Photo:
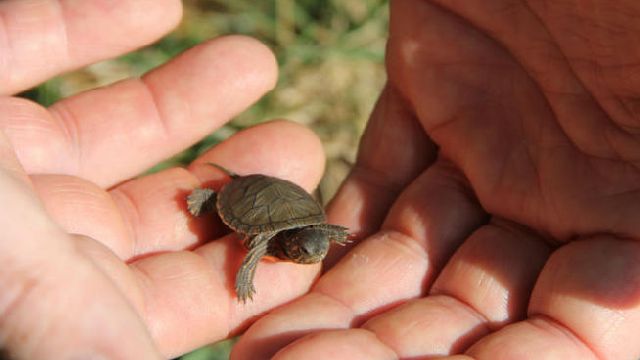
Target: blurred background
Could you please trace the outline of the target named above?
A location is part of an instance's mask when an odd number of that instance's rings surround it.
[[[224,126],[183,152],[153,167],[149,172],[186,164],[212,146],[238,131],[261,122],[276,118],[285,118],[308,126],[322,139],[327,159],[326,172],[316,192],[319,199],[326,203],[332,197],[354,160],[359,139],[369,114],[385,81],[384,64],[384,49],[387,35],[388,9],[386,0],[332,0],[328,1],[306,0],[183,0],[185,11],[183,21],[177,29],[153,45],[113,60],[105,61],[56,78],[21,95],[48,106],[59,99],[87,89],[105,85],[134,76],[138,76],[167,61],[184,50],[208,39],[225,34],[243,34],[255,37],[271,47],[279,62],[279,79],[277,87],[249,109]],[[205,347],[182,357],[183,360],[204,360],[227,359],[235,339],[231,339]]]

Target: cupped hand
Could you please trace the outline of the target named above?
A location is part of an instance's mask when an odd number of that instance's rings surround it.
[[[375,109],[363,139],[357,164],[330,207],[330,220],[354,228],[363,240],[339,259],[328,259],[328,266],[333,265],[304,297],[262,318],[251,327],[234,349],[234,359],[347,358],[351,359],[430,358],[438,356],[481,359],[638,359],[640,350],[637,334],[640,329],[640,187],[638,121],[640,30],[637,25],[640,8],[636,1],[412,1],[392,1],[387,63],[389,81]]]
[[[0,244],[0,355],[18,359],[146,359],[175,356],[196,347],[226,337],[243,328],[254,316],[304,293],[318,273],[319,267],[279,263],[262,263],[255,282],[259,295],[252,304],[239,305],[233,292],[233,278],[244,254],[239,241],[230,235],[204,245],[204,241],[223,235],[223,228],[210,218],[194,219],[186,212],[185,197],[194,187],[219,184],[225,177],[204,162],[217,162],[239,173],[265,173],[287,178],[311,190],[319,181],[323,160],[321,145],[314,135],[300,126],[278,120],[240,132],[201,156],[188,168],[170,169],[144,177],[130,178],[161,160],[184,149],[250,105],[275,84],[277,68],[272,54],[263,45],[244,37],[223,37],[195,47],[139,79],[131,79],[64,99],[46,109],[24,99],[9,96],[61,72],[125,52],[153,41],[178,23],[182,10],[178,0],[63,1],[44,0],[0,2],[0,94],[0,159],[1,237]]]

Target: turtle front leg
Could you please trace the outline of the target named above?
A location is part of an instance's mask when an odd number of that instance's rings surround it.
[[[319,224],[314,226],[314,228],[320,229],[327,234],[328,238],[332,241],[340,245],[345,245],[351,241],[348,238],[349,234],[348,232],[348,228],[342,226],[330,224]]]
[[[277,233],[273,232],[259,234],[245,242],[249,248],[249,252],[245,257],[237,273],[236,277],[235,288],[238,300],[243,303],[246,303],[247,299],[253,300],[253,295],[255,292],[253,281],[258,262],[267,252],[271,238]]]
[[[191,214],[195,216],[199,216],[205,213],[212,211],[216,209],[216,193],[211,189],[203,188],[199,188],[193,190],[187,197],[187,206],[188,210]]]

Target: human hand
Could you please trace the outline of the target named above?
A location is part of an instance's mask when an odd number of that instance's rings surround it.
[[[482,359],[637,359],[640,355],[637,333],[640,328],[640,201],[640,187],[637,95],[640,91],[637,72],[639,50],[637,19],[640,9],[635,1],[534,1],[415,1],[393,1],[387,63],[389,82],[376,107],[362,141],[357,164],[330,207],[330,220],[357,230],[367,237],[319,279],[308,295],[258,320],[235,345],[233,359],[265,358],[286,359],[342,358],[367,359],[452,357]]]
[[[223,176],[202,163],[214,160],[241,173],[261,172],[289,179],[311,190],[317,183],[322,172],[323,152],[317,137],[300,126],[278,120],[240,132],[196,160],[188,169],[171,169],[143,177],[126,180],[196,141],[254,102],[276,82],[276,66],[273,56],[263,45],[244,37],[226,37],[202,44],[139,79],[132,79],[67,98],[46,109],[22,98],[0,96],[0,196],[2,201],[0,253],[0,350],[15,359],[79,358],[140,359],[171,357],[239,331],[258,314],[304,293],[318,272],[320,266],[303,266],[287,263],[262,263],[255,282],[260,294],[252,304],[238,305],[233,292],[233,278],[244,253],[239,241],[231,235],[203,245],[224,231],[209,218],[195,219],[187,214],[184,196],[203,182],[219,183]],[[154,40],[176,24],[182,11],[178,0],[61,1],[30,1],[2,1],[0,7],[0,94],[13,94],[58,73],[125,52]]]

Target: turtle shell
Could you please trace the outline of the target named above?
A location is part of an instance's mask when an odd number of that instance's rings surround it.
[[[221,189],[217,196],[217,206],[220,217],[230,228],[242,234],[253,235],[266,232],[277,231],[317,224],[326,223],[326,217],[322,206],[308,193],[302,188],[293,182],[264,175],[254,174],[235,178]]]

